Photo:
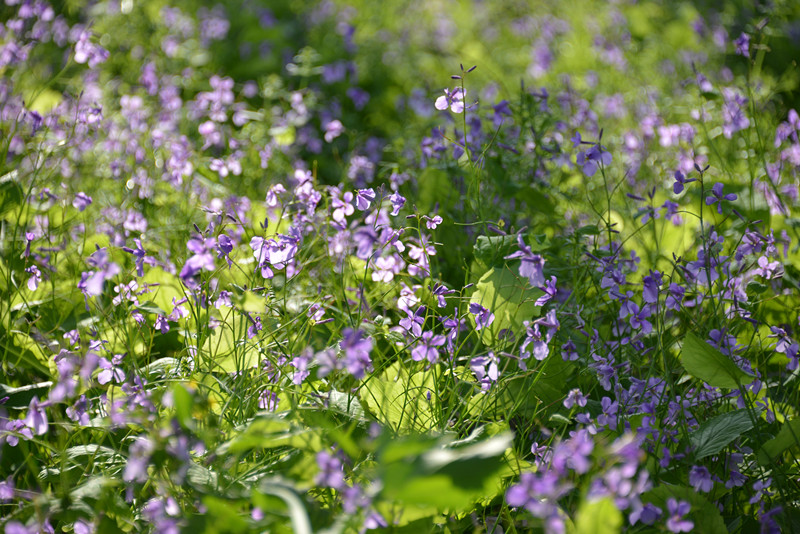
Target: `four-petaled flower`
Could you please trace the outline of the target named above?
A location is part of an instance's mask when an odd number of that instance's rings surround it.
[[[722,209],[721,204],[723,200],[732,201],[737,199],[739,197],[735,194],[731,193],[723,195],[723,184],[718,182],[713,185],[712,190],[712,194],[705,199],[706,205],[711,205],[715,203],[717,204],[717,210],[720,215],[722,213]]]
[[[437,98],[435,102],[435,108],[439,110],[445,110],[449,107],[453,113],[463,113],[465,108],[464,103],[465,95],[466,91],[458,86],[452,92],[445,88],[444,91],[445,94]]]

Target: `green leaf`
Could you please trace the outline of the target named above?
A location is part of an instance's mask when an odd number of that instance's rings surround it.
[[[747,409],[742,409],[719,415],[701,424],[698,430],[691,434],[690,441],[695,450],[695,459],[700,459],[717,453],[739,436],[753,427],[753,422]]]
[[[4,384],[0,384],[0,399],[7,398],[3,405],[5,408],[23,409],[28,407],[32,398],[36,396],[40,399],[44,399],[53,382],[48,381],[19,387],[12,387]]]
[[[727,388],[733,389],[750,382],[753,376],[739,368],[733,361],[690,331],[684,339],[681,354],[681,360],[684,367],[691,376],[702,380],[714,387]]]
[[[476,288],[470,299],[470,303],[476,303],[490,310],[495,316],[494,322],[489,326],[478,331],[484,344],[491,345],[497,341],[499,332],[507,328],[518,334],[524,329],[523,321],[532,320],[539,315],[540,307],[533,304],[543,294],[541,290],[530,287],[528,279],[518,276],[516,268],[502,267],[493,268],[486,272],[476,284]]]
[[[205,518],[205,528],[204,532],[213,533],[238,533],[248,531],[248,522],[242,517],[241,512],[237,510],[233,502],[212,496],[204,496],[203,503],[206,509]]]
[[[186,428],[193,428],[194,422],[192,417],[192,413],[194,401],[192,394],[183,383],[176,383],[172,389],[173,404],[176,411],[176,415],[179,422]]]
[[[431,212],[438,203],[440,207],[440,212],[445,212],[452,208],[458,199],[458,189],[454,187],[446,171],[432,167],[428,167],[421,174],[418,179],[419,189],[417,203],[420,212],[424,214]]]
[[[793,446],[800,444],[800,419],[794,419],[785,423],[775,438],[768,440],[757,453],[758,460],[761,465],[768,465],[775,461],[784,451]]]
[[[728,530],[719,511],[716,506],[692,488],[680,486],[661,485],[645,493],[642,497],[643,502],[648,502],[662,509],[663,513],[667,515],[667,501],[670,497],[689,502],[691,507],[688,517],[694,524],[694,532],[709,534],[727,534]]]
[[[409,505],[432,506],[440,510],[463,511],[478,499],[485,497],[492,498],[502,491],[501,475],[504,464],[503,455],[511,445],[512,435],[507,432],[464,447],[451,448],[444,442],[423,436],[417,436],[400,439],[387,438],[377,452],[380,478],[383,482],[382,497]]]
[[[312,530],[310,521],[304,505],[296,490],[291,485],[278,478],[275,477],[262,479],[258,492],[254,492],[253,499],[254,505],[258,503],[258,493],[275,496],[284,501],[287,505],[292,525],[292,531],[296,534],[311,534]]]
[[[374,375],[367,380],[359,392],[362,399],[374,415],[383,423],[398,431],[415,431],[424,432],[434,427],[434,407],[438,404],[439,400],[435,393],[434,375],[432,370],[420,370],[413,372],[406,369],[401,361],[396,361],[379,376]],[[431,400],[427,398],[427,392],[431,392]]]
[[[504,236],[478,236],[475,244],[473,248],[474,257],[481,262],[487,267],[493,266],[498,262],[502,265],[505,257],[512,253],[517,240],[515,235],[508,235]]]
[[[595,500],[587,500],[582,503],[577,513],[577,517],[575,525],[575,534],[615,534],[619,533],[623,522],[622,514],[611,498],[605,497]]]
[[[255,417],[238,435],[221,447],[220,453],[239,453],[248,452],[254,449],[267,449],[290,446],[296,449],[317,452],[322,449],[322,436],[319,430],[297,425],[286,419],[272,414]]]

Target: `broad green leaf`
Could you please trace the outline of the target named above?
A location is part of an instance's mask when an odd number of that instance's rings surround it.
[[[708,534],[727,534],[728,530],[719,511],[716,506],[692,488],[681,486],[661,485],[645,493],[642,497],[642,502],[648,502],[660,508],[663,514],[667,514],[667,501],[670,497],[689,502],[691,507],[688,518],[695,523],[693,532]]]
[[[484,497],[493,497],[502,491],[501,479],[504,462],[503,457],[505,451],[511,444],[512,434],[504,433],[464,447],[449,448],[446,443],[427,437],[413,437],[401,439],[387,440],[377,453],[380,476],[384,484],[382,494],[385,498],[409,505],[432,506],[440,510],[463,511],[478,499]]]
[[[256,449],[265,449],[289,446],[302,450],[316,452],[322,449],[322,440],[321,431],[309,428],[295,424],[288,420],[275,415],[270,414],[255,418],[235,437],[221,447],[222,451],[232,453],[241,453]]]
[[[258,367],[261,361],[261,355],[255,342],[247,339],[246,332],[248,326],[242,318],[235,324],[238,335],[227,324],[213,330],[211,335],[206,338],[203,344],[203,353],[208,360],[204,360],[210,371],[223,371],[229,373],[236,373],[246,369]],[[269,327],[265,323],[265,328]]]
[[[694,449],[696,460],[718,453],[733,440],[753,427],[753,422],[747,409],[742,409],[719,415],[701,424],[699,428],[690,435],[690,441]]]
[[[732,360],[691,332],[689,332],[684,339],[681,354],[681,360],[684,367],[691,376],[702,380],[712,386],[733,389],[750,382],[753,376],[739,368]]]
[[[476,284],[476,288],[470,299],[470,303],[476,303],[486,308],[494,314],[495,318],[492,324],[478,331],[484,344],[491,345],[495,343],[501,330],[509,329],[518,334],[524,329],[523,321],[535,319],[539,314],[540,307],[533,304],[543,294],[541,290],[530,287],[528,279],[518,275],[516,268],[499,267],[488,270]],[[473,321],[475,316],[470,315]]]
[[[169,273],[158,267],[150,266],[145,272],[144,276],[139,282],[140,287],[149,284],[151,288],[151,292],[147,294],[149,300],[144,304],[149,308],[143,311],[152,312],[160,309],[170,314],[174,307],[173,303],[173,298],[177,301],[184,297],[185,295],[181,282],[177,275]]]
[[[435,392],[433,369],[412,371],[403,367],[403,362],[397,361],[379,375],[374,375],[366,381],[360,391],[361,398],[367,405],[372,413],[383,423],[398,431],[415,431],[424,432],[434,427],[435,423],[433,414],[439,409],[434,407],[440,402]]]
[[[619,533],[623,522],[623,517],[621,512],[611,498],[606,497],[595,500],[585,500],[581,505],[578,511],[575,526],[575,534],[615,534]]]
[[[4,384],[0,384],[0,399],[6,398],[3,406],[7,408],[23,409],[28,407],[32,398],[36,396],[41,400],[47,396],[48,391],[53,384],[51,381],[48,381],[19,387],[12,387]]]
[[[794,419],[785,423],[775,438],[769,439],[757,453],[759,463],[762,465],[768,465],[780,457],[781,454],[789,448],[800,444],[800,419]]]

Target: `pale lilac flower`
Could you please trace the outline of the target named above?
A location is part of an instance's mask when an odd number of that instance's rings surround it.
[[[427,229],[436,229],[438,225],[443,222],[442,216],[437,215],[433,217],[423,216],[426,222]]]
[[[444,90],[444,95],[438,97],[435,102],[435,108],[439,110],[445,110],[449,107],[453,113],[463,113],[465,107],[464,102],[466,91],[458,86],[452,92],[446,88]]]
[[[37,266],[31,265],[24,270],[31,275],[27,282],[27,286],[29,290],[34,291],[37,289],[42,279],[41,272]]]
[[[327,143],[329,143],[342,134],[345,130],[343,124],[337,119],[328,122],[324,127],[325,129],[324,138]]]

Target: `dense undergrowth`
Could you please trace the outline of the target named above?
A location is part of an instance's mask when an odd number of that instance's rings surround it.
[[[239,2],[220,4],[146,2],[48,3],[44,0],[5,0],[0,29],[0,348],[0,521],[6,532],[343,532],[379,529],[394,532],[789,532],[800,528],[798,332],[800,117],[797,112],[799,9],[788,2],[716,10],[696,3],[577,2],[568,9],[523,2]]]

